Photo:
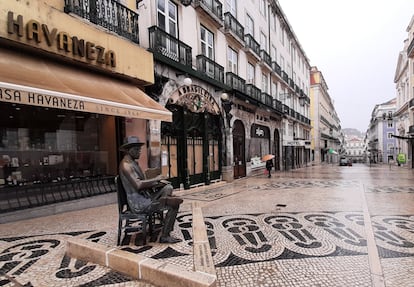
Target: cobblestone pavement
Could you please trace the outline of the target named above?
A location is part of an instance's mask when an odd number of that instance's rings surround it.
[[[349,167],[325,165],[303,168],[288,172],[276,172],[270,179],[262,175],[238,180],[230,184],[221,183],[177,193],[184,201],[173,233],[184,241],[173,245],[158,244],[154,235],[147,246],[142,246],[142,237],[133,235],[125,237],[119,248],[167,262],[180,265],[191,270],[193,266],[192,248],[191,203],[196,200],[201,203],[218,279],[216,286],[414,286],[414,170],[396,167],[356,165]],[[137,281],[103,267],[71,258],[65,256],[65,240],[73,236],[112,246],[116,246],[117,218],[117,206],[113,204],[105,206],[5,224],[0,225],[0,286],[153,286],[146,283]]]

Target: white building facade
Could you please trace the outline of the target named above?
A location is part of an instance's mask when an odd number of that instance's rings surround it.
[[[305,165],[310,160],[309,77],[309,61],[277,1],[260,0],[250,1],[195,0],[191,1],[145,0],[139,3],[141,44],[154,54],[155,85],[146,91],[173,113],[173,123],[153,123],[151,136],[161,142],[161,158],[162,172],[177,186],[189,187],[223,179],[228,181],[248,175],[264,165],[260,159],[264,154],[275,154],[274,165],[276,170],[296,168]]]
[[[399,154],[404,154],[407,163],[412,168],[414,168],[413,156],[414,150],[414,71],[414,16],[413,16],[406,30],[408,37],[404,42],[404,48],[399,54],[394,80],[396,87],[396,110],[395,114],[396,122],[396,132],[397,144],[396,148]]]

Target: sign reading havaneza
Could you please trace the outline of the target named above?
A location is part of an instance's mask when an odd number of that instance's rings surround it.
[[[93,98],[89,98],[46,90],[38,89],[27,86],[27,90],[15,88],[15,89],[7,87],[14,84],[0,83],[0,102],[5,102],[37,106],[60,109],[94,113],[137,118],[142,118],[142,111],[141,111],[133,106],[120,104],[118,105],[115,103]]]
[[[0,86],[0,100],[6,102],[33,105],[54,108],[74,110],[85,111],[85,102],[80,100],[54,96],[20,90],[16,90],[12,89],[4,88]]]
[[[83,60],[98,65],[104,65],[112,68],[116,67],[116,56],[114,51],[105,49],[106,48],[89,41],[79,38],[64,31],[59,31],[55,28],[50,27],[46,24],[33,19],[29,20],[25,23],[22,15],[16,15],[10,10],[7,17],[7,32],[10,37],[16,37],[13,39],[24,40],[35,47],[37,44],[46,43],[47,47],[57,49],[57,51],[64,55]]]

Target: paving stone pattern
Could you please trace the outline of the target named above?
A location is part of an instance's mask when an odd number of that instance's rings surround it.
[[[363,214],[361,209],[351,210],[270,211],[253,213],[229,214],[223,211],[218,214],[205,216],[208,237],[218,278],[217,286],[372,286]],[[13,231],[13,224],[6,224],[0,235],[0,286],[135,286],[152,287],[147,283],[137,281],[104,267],[65,256],[65,239],[72,237],[78,237],[108,245],[116,246],[117,216],[115,208],[100,207],[90,214],[107,212],[114,222],[108,224],[107,217],[88,226],[88,214],[82,211],[59,217],[60,227],[40,228],[41,220],[28,221],[24,224],[34,224],[24,232]],[[372,226],[384,275],[386,286],[414,286],[414,215],[402,213],[393,215],[371,215]],[[360,180],[344,179],[276,179],[269,181],[262,178],[234,188],[223,186],[182,195],[187,200],[197,200],[212,203],[225,198],[229,200],[243,192],[282,190],[302,190],[307,188],[321,190],[341,189],[345,192],[361,188]],[[182,238],[182,242],[173,245],[157,244],[157,233],[152,237],[148,245],[143,246],[140,235],[129,235],[124,238],[120,249],[178,265],[191,270],[193,266],[192,247],[192,215],[186,211],[179,214],[173,235]],[[376,185],[371,183],[364,190],[368,193],[413,193],[413,188],[408,185]],[[84,224],[70,224],[71,220],[85,220]]]

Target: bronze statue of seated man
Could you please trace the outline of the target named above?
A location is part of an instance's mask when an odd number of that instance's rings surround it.
[[[173,188],[171,184],[162,181],[163,177],[159,175],[153,178],[147,179],[137,161],[140,157],[141,153],[141,148],[145,143],[140,141],[138,137],[134,136],[129,136],[120,148],[125,154],[119,165],[119,174],[126,193],[128,205],[132,212],[140,213],[144,212],[149,213],[155,212],[164,209],[168,210],[164,221],[159,242],[162,243],[176,243],[182,240],[173,237],[169,234],[173,229],[180,205],[184,200],[172,197]]]

